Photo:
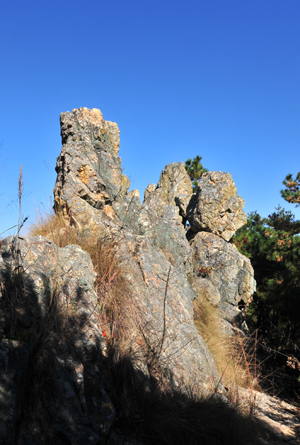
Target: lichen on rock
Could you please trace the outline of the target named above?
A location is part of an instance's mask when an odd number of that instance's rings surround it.
[[[209,281],[214,289],[209,298],[215,305],[216,303],[224,318],[233,323],[239,322],[239,318],[240,312],[238,308],[238,303],[242,300],[246,304],[250,301],[255,289],[256,284],[254,278],[254,272],[250,260],[239,252],[233,244],[227,242],[220,237],[214,234],[206,232],[199,232],[191,239],[191,245],[193,249],[193,262],[195,273],[199,275],[201,270],[208,270],[205,280]],[[217,303],[216,291],[220,294],[220,299]]]
[[[54,206],[56,213],[60,212],[79,227],[83,227],[87,224],[91,224],[97,214],[92,209],[102,209],[113,202],[122,195],[126,194],[130,186],[130,181],[122,172],[121,161],[118,155],[119,149],[119,130],[117,124],[104,120],[101,111],[96,109],[78,108],[71,112],[62,113],[60,117],[61,127],[61,134],[63,146],[61,153],[57,160],[56,170],[57,174],[57,179],[54,191]],[[100,223],[97,217],[95,223]]]
[[[187,217],[190,224],[192,232],[205,231],[211,232],[221,237],[226,241],[230,240],[238,228],[242,227],[246,222],[246,215],[243,209],[244,201],[241,197],[237,195],[237,190],[230,174],[221,172],[207,172],[202,175],[198,185],[197,191],[188,205],[187,213]]]

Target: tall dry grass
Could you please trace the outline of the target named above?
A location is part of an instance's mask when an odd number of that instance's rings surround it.
[[[226,388],[228,397],[235,405],[239,404],[239,387],[246,388],[249,392],[249,398],[247,407],[252,415],[255,408],[255,398],[256,390],[260,390],[259,384],[261,375],[260,368],[256,353],[257,347],[257,336],[251,337],[243,337],[238,332],[234,335],[230,336],[223,331],[221,324],[221,318],[217,309],[203,296],[200,295],[194,302],[194,322],[199,333],[203,338],[213,356],[218,371]]]
[[[74,244],[78,245],[90,255],[96,273],[95,288],[98,298],[98,303],[99,323],[103,328],[103,333],[108,347],[117,342],[119,346],[122,350],[131,349],[132,341],[129,341],[130,336],[127,334],[137,335],[135,325],[138,324],[139,312],[128,283],[124,277],[124,269],[126,265],[122,264],[122,270],[120,266],[120,261],[117,254],[119,241],[118,235],[109,235],[102,233],[99,229],[82,231],[71,225],[64,219],[62,215],[55,215],[52,211],[48,212],[44,209],[43,213],[38,211],[36,221],[30,228],[28,232],[29,236],[36,236],[40,235],[52,241],[59,247],[64,247],[67,245]]]
[[[36,209],[36,219],[34,223],[32,223],[28,230],[27,234],[32,237],[40,235],[52,241],[59,247],[64,247],[71,244],[77,244],[82,236],[82,233],[78,232],[75,227],[70,225],[62,215],[55,215],[54,211],[43,206],[43,210]]]

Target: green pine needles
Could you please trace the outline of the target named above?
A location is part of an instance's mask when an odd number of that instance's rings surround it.
[[[281,190],[281,196],[288,202],[294,204],[296,204],[297,207],[300,206],[300,172],[298,172],[298,173],[295,179],[294,179],[292,174],[288,174],[283,182],[286,188],[283,190]]]
[[[273,213],[266,218],[262,218],[257,212],[253,212],[248,215],[247,224],[238,230],[233,239],[234,243],[240,252],[250,258],[255,272],[255,278],[257,282],[257,288],[252,304],[249,309],[255,324],[264,334],[268,331],[268,336],[272,338],[272,342],[278,346],[290,341],[294,343],[298,342],[300,337],[300,322],[299,318],[300,308],[299,292],[300,288],[300,278],[299,274],[300,266],[300,222],[296,220],[292,213],[278,206]],[[279,332],[284,332],[284,338]],[[275,332],[272,326],[276,326]]]
[[[201,178],[202,174],[208,171],[208,170],[204,168],[201,162],[202,158],[202,157],[197,155],[193,160],[189,159],[185,162],[185,168],[191,179],[193,184],[193,192],[195,193],[197,189],[199,179]]]

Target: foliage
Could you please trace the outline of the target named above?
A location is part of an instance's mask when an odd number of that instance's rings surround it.
[[[293,174],[288,174],[283,182],[286,188],[280,191],[282,196],[287,202],[295,204],[298,206],[300,205],[300,173],[299,171],[297,175],[294,179],[292,175]]]
[[[207,172],[208,170],[204,168],[201,162],[202,158],[201,156],[197,155],[193,160],[189,159],[185,162],[185,167],[192,181],[193,185],[193,192],[195,193],[197,189],[198,182],[201,177],[203,173]]]
[[[273,338],[278,344],[286,339],[291,339],[294,343],[299,334],[300,326],[299,314],[300,308],[300,300],[299,296],[300,282],[299,272],[300,264],[300,222],[295,220],[294,214],[279,207],[267,218],[262,218],[257,212],[253,212],[248,215],[247,224],[238,230],[234,238],[234,243],[241,253],[250,258],[255,272],[255,278],[257,282],[257,290],[250,310],[258,327],[265,333],[272,334]],[[275,332],[272,326],[276,327]]]

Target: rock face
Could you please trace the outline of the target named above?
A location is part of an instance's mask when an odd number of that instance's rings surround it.
[[[56,170],[58,175],[54,193],[54,203],[55,211],[71,218],[73,222],[81,228],[94,222],[101,224],[99,220],[93,221],[96,214],[92,209],[105,209],[114,201],[128,191],[130,184],[129,178],[122,174],[121,161],[118,155],[119,149],[119,130],[117,124],[104,120],[100,110],[94,109],[81,108],[71,112],[62,113],[60,117],[61,125],[61,134],[63,146],[61,153],[57,161]],[[111,207],[107,210],[112,212]]]
[[[148,253],[155,247],[183,278],[183,288],[189,289],[187,300],[195,298],[198,292],[204,292],[211,301],[226,313],[226,317],[233,321],[239,313],[237,306],[238,302],[243,299],[245,303],[249,300],[255,288],[252,268],[249,260],[240,254],[229,241],[237,229],[246,222],[246,216],[243,210],[244,201],[237,194],[236,188],[230,174],[219,172],[204,173],[199,182],[196,195],[192,193],[192,185],[183,163],[168,164],[162,171],[158,184],[150,184],[145,191],[144,200],[142,206],[136,192],[128,192],[129,182],[122,172],[119,154],[119,131],[117,125],[104,120],[101,111],[83,108],[61,114],[61,131],[63,146],[61,154],[58,159],[56,169],[58,173],[54,194],[56,212],[62,211],[67,219],[81,227],[90,228],[97,227],[124,234],[125,238],[130,237],[129,252],[135,252],[137,245],[147,245]],[[212,272],[202,277],[198,272],[199,268],[209,268]],[[191,228],[188,233],[189,243],[186,237],[184,223],[188,218]],[[193,284],[192,290],[186,282],[187,277]],[[144,237],[146,244],[141,243],[139,237]]]
[[[217,386],[222,392],[222,386],[211,355],[204,342],[197,332],[193,322],[193,309],[192,300],[196,297],[184,274],[167,260],[161,250],[154,245],[148,238],[141,236],[135,237],[127,235],[125,244],[121,247],[122,252],[120,256],[122,262],[127,270],[126,277],[135,293],[137,303],[141,311],[146,330],[151,342],[156,343],[159,338],[162,344],[161,355],[161,364],[176,386],[182,382],[188,382],[201,381],[202,392],[209,395]]]
[[[192,185],[182,162],[167,165],[162,172],[156,188],[154,184],[150,184],[146,189],[143,204],[140,210],[138,219],[139,223],[139,233],[152,240],[153,243],[162,250],[168,260],[175,266],[186,274],[192,274],[192,268],[191,258],[192,251],[186,239],[182,216],[180,216],[180,209],[177,205],[179,199],[182,205],[184,212],[192,194]]]
[[[235,246],[227,242],[220,237],[211,233],[203,232],[198,232],[191,242],[194,253],[193,258],[193,262],[195,270],[200,277],[205,275],[206,286],[213,286],[208,291],[208,298],[219,308],[222,313],[224,318],[233,323],[239,320],[240,312],[237,306],[239,302],[248,303],[255,291],[256,285],[252,266],[249,259],[239,253]]]
[[[187,212],[187,217],[190,223],[192,232],[205,231],[211,232],[222,237],[226,242],[230,240],[238,228],[242,227],[246,223],[247,217],[243,210],[244,200],[238,196],[235,185],[229,173],[215,172],[208,172],[203,174],[198,184],[197,192],[189,204]]]
[[[183,162],[177,162],[179,163],[168,164],[163,170],[156,188],[152,183],[147,187],[143,204],[148,206],[157,213],[160,214],[167,205],[175,206],[181,203],[180,205],[183,216],[186,214],[186,208],[190,200],[192,193],[192,186],[191,181],[185,169]]]
[[[105,344],[101,331],[98,326],[99,312],[96,293],[94,289],[94,270],[89,255],[78,246],[72,245],[58,249],[55,244],[41,237],[36,237],[29,240],[10,237],[2,242],[0,261],[1,288],[0,351],[1,375],[0,410],[1,444],[23,443],[40,444],[27,428],[25,413],[34,407],[42,421],[50,443],[66,443],[59,441],[64,438],[71,443],[89,443],[89,437],[98,441],[103,432],[100,428],[100,424],[108,430],[115,416],[115,410],[107,394],[100,368],[100,362],[95,356],[100,357]],[[93,394],[84,386],[94,384]],[[97,398],[98,411],[93,404],[93,398]],[[59,394],[59,400],[54,398],[54,393]],[[101,406],[106,410],[101,413]]]
[[[119,150],[119,130],[116,124],[104,120],[100,110],[82,108],[61,114],[62,150],[56,165],[57,179],[54,191],[54,211],[85,233],[96,233],[117,241],[118,248],[116,254],[140,316],[138,328],[148,346],[148,352],[140,355],[138,371],[150,380],[149,355],[156,347],[158,365],[175,388],[200,386],[202,394],[225,393],[211,354],[196,329],[193,320],[193,300],[202,294],[221,310],[225,319],[233,323],[238,321],[240,311],[237,307],[240,300],[248,301],[255,288],[252,268],[249,260],[239,253],[229,241],[236,230],[244,224],[246,217],[242,209],[244,201],[237,195],[235,186],[229,173],[214,172],[204,173],[195,196],[192,192],[192,185],[183,163],[168,164],[163,170],[157,185],[151,184],[147,187],[142,205],[137,191],[128,192],[130,184],[128,179],[122,172]],[[94,273],[90,257],[80,247],[72,245],[61,249],[42,237],[25,240],[8,238],[1,245],[0,273],[4,282],[8,268],[22,275],[21,283],[26,283],[26,306],[17,301],[17,312],[8,316],[9,308],[2,297],[4,312],[0,324],[2,342],[0,353],[1,365],[8,377],[2,381],[0,433],[7,438],[6,443],[14,443],[17,430],[20,445],[30,436],[25,423],[20,423],[24,385],[18,375],[28,373],[29,364],[37,355],[39,335],[49,335],[47,355],[53,352],[55,357],[51,379],[60,389],[62,405],[58,406],[43,399],[40,403],[54,438],[60,438],[57,443],[77,443],[76,438],[80,434],[80,444],[99,440],[108,431],[115,416],[115,410],[107,394],[101,359],[106,348],[101,327],[101,311],[93,285]],[[43,332],[44,321],[55,313],[56,317],[49,332]],[[192,224],[187,239],[185,225],[187,220]],[[14,320],[14,327],[6,323],[7,319]]]
[[[122,262],[130,264],[125,273],[139,301],[157,332],[161,329],[166,277],[171,272],[168,288],[170,302],[167,311],[170,324],[180,315],[180,324],[185,320],[186,332],[182,337],[181,331],[176,336],[175,349],[183,350],[187,338],[193,338],[195,334],[192,318],[193,311],[191,302],[200,293],[205,294],[208,299],[223,312],[225,317],[232,322],[236,321],[240,312],[237,305],[240,300],[248,301],[254,290],[253,270],[248,259],[242,256],[229,241],[237,229],[246,222],[246,216],[242,209],[245,202],[237,194],[236,188],[230,174],[219,172],[204,173],[198,185],[197,195],[193,195],[191,181],[182,162],[169,164],[163,169],[157,186],[150,184],[145,191],[143,205],[136,192],[128,192],[129,182],[122,172],[119,155],[119,131],[117,125],[104,121],[101,111],[82,108],[61,114],[61,130],[63,146],[56,168],[58,175],[54,192],[56,212],[62,211],[67,219],[81,227],[92,229],[96,226],[119,237]],[[183,365],[185,377],[189,379],[193,372],[202,373],[202,383],[212,381],[207,376],[207,367],[202,368],[208,357],[211,369],[211,357],[203,348],[202,340],[197,339],[199,361]],[[184,225],[187,219],[191,226],[188,242]],[[200,268],[208,268],[211,273],[199,275]],[[189,343],[189,350],[193,351],[186,363],[197,354]],[[170,328],[170,336],[175,335]],[[173,372],[176,367],[172,365]]]

